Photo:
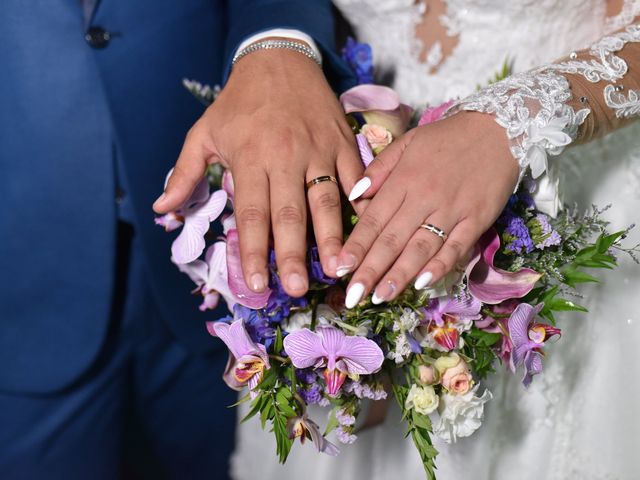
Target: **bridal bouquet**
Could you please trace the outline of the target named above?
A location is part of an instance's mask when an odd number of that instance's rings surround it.
[[[183,228],[172,245],[172,261],[196,283],[194,293],[202,297],[201,311],[213,309],[223,298],[233,315],[207,323],[209,333],[226,344],[230,355],[223,379],[232,388],[249,390],[243,400],[252,402],[247,418],[258,416],[264,428],[268,423],[276,438],[278,458],[284,463],[296,439],[309,440],[318,451],[335,456],[339,451],[330,435],[345,445],[356,441],[358,419],[365,400],[376,401],[394,395],[429,478],[434,478],[436,450],[432,444],[432,434],[448,442],[473,434],[482,424],[484,405],[493,395],[480,384],[499,362],[512,372],[520,371],[525,387],[542,371],[545,346],[561,334],[554,315],[564,311],[587,311],[572,300],[572,292],[579,283],[598,281],[585,268],[614,268],[616,261],[613,252],[625,232],[608,233],[597,209],[585,216],[571,210],[544,212],[534,202],[537,185],[525,180],[492,228],[481,237],[469,259],[437,284],[421,290],[409,288],[394,301],[376,306],[368,299],[349,311],[344,306],[346,279],[334,279],[324,275],[315,245],[308,250],[309,291],[303,298],[292,298],[283,290],[272,251],[270,288],[258,295],[245,285],[240,262],[238,237],[233,212],[234,191],[231,173],[213,167],[182,209],[155,219],[168,231]],[[340,96],[354,132],[364,165],[368,165],[398,135],[407,130],[412,112],[391,89],[364,83]],[[370,51],[367,46],[349,43],[346,58],[361,78],[370,78]],[[206,103],[214,100],[216,91],[189,81],[186,86]],[[326,406],[327,416],[323,430],[309,414],[309,405]],[[419,124],[437,121],[450,105],[425,110]],[[205,235],[212,221],[220,220],[219,234],[207,245]],[[347,235],[358,219],[346,203]]]

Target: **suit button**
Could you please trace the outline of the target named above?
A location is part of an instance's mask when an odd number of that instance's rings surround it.
[[[85,34],[85,39],[90,46],[94,48],[99,49],[103,48],[107,46],[111,38],[111,34],[103,28],[98,26],[91,26]]]

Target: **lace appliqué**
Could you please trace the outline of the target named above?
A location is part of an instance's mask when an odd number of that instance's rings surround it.
[[[529,167],[533,178],[537,178],[547,170],[547,155],[558,155],[576,138],[578,129],[590,112],[587,108],[576,111],[567,103],[572,97],[568,80],[563,76],[555,73],[539,70],[514,75],[490,86],[460,101],[449,110],[449,115],[460,110],[478,111],[495,115],[496,122],[505,129],[511,144],[511,152],[520,165],[520,179]]]
[[[614,110],[617,118],[627,118],[638,115],[640,114],[640,92],[631,89],[627,95],[619,91],[612,85],[607,85],[604,89],[604,97],[606,105]]]

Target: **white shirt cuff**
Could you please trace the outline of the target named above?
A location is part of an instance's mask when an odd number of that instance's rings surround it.
[[[249,37],[240,44],[235,53],[236,54],[248,46],[262,39],[272,37],[278,37],[302,41],[308,44],[309,46],[317,56],[317,58],[322,59],[322,57],[318,47],[314,40],[308,35],[301,31],[293,29],[273,29],[261,32],[260,32]]]

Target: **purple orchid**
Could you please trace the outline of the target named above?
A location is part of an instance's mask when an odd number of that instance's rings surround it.
[[[300,438],[300,442],[303,444],[306,438],[310,438],[317,450],[322,453],[332,456],[337,456],[339,453],[339,449],[332,443],[327,440],[320,432],[318,425],[310,419],[305,412],[302,416],[290,418],[287,423],[287,430],[290,439]]]
[[[363,84],[349,89],[340,96],[340,100],[346,113],[361,113],[367,123],[379,125],[387,129],[396,138],[404,133],[410,121],[413,109],[401,102],[397,93],[389,87],[369,84]]]
[[[230,170],[226,169],[225,170],[222,175],[221,183],[222,189],[226,192],[228,196],[230,201],[233,202],[234,198],[235,191],[233,179],[232,175]]]
[[[180,271],[187,274],[197,286],[196,291],[201,293],[204,298],[203,302],[199,308],[203,311],[216,308],[218,304],[220,295],[224,298],[230,311],[233,311],[234,305],[240,301],[232,292],[229,286],[227,276],[227,255],[225,242],[220,241],[209,247],[205,255],[205,260],[195,260],[186,264],[180,264],[174,261]]]
[[[174,263],[179,264],[187,264],[197,259],[202,253],[206,246],[204,236],[209,229],[210,223],[216,219],[225,208],[228,196],[224,190],[216,191],[210,194],[208,181],[205,177],[196,187],[188,201],[176,212],[171,212],[155,219],[155,223],[164,227],[168,231],[176,230],[182,223],[182,230],[171,246],[171,250]]]
[[[267,287],[263,292],[257,293],[251,290],[246,283],[243,274],[240,255],[240,247],[238,233],[236,229],[230,229],[227,233],[227,264],[228,284],[231,291],[241,304],[252,309],[257,309],[264,308],[267,304],[272,291]]]
[[[471,328],[473,321],[481,319],[480,311],[482,306],[480,301],[470,295],[459,295],[457,296],[448,296],[431,299],[428,304],[423,310],[425,318],[427,334],[445,351],[450,351],[459,347],[460,334],[465,331]]]
[[[265,346],[253,342],[245,328],[242,319],[237,319],[230,324],[222,322],[212,322],[208,324],[209,333],[220,338],[225,343],[229,350],[229,359],[222,378],[231,389],[239,390],[246,385],[252,390],[257,386],[262,378],[264,370],[270,368],[269,358]]]
[[[542,372],[542,359],[543,353],[542,348],[548,339],[561,333],[560,329],[541,323],[534,323],[535,318],[543,307],[542,303],[534,307],[523,302],[514,311],[508,321],[508,329],[512,344],[511,355],[511,367],[513,371],[520,365],[524,365],[524,372],[523,383],[525,387],[529,386],[534,375]]]
[[[334,396],[338,393],[347,376],[355,374],[361,375],[374,373],[379,370],[384,359],[384,355],[377,343],[363,337],[345,335],[341,330],[333,327],[320,327],[315,333],[306,328],[289,334],[284,340],[284,349],[295,367],[301,369],[312,367],[317,368],[325,368],[323,375],[327,386],[328,395]]]
[[[481,237],[476,246],[476,253],[467,266],[465,274],[467,278],[468,289],[473,296],[485,304],[497,304],[511,298],[522,298],[531,291],[542,275],[530,268],[523,268],[516,272],[509,272],[494,266],[494,257],[500,246],[500,240],[496,230],[490,229]]]

